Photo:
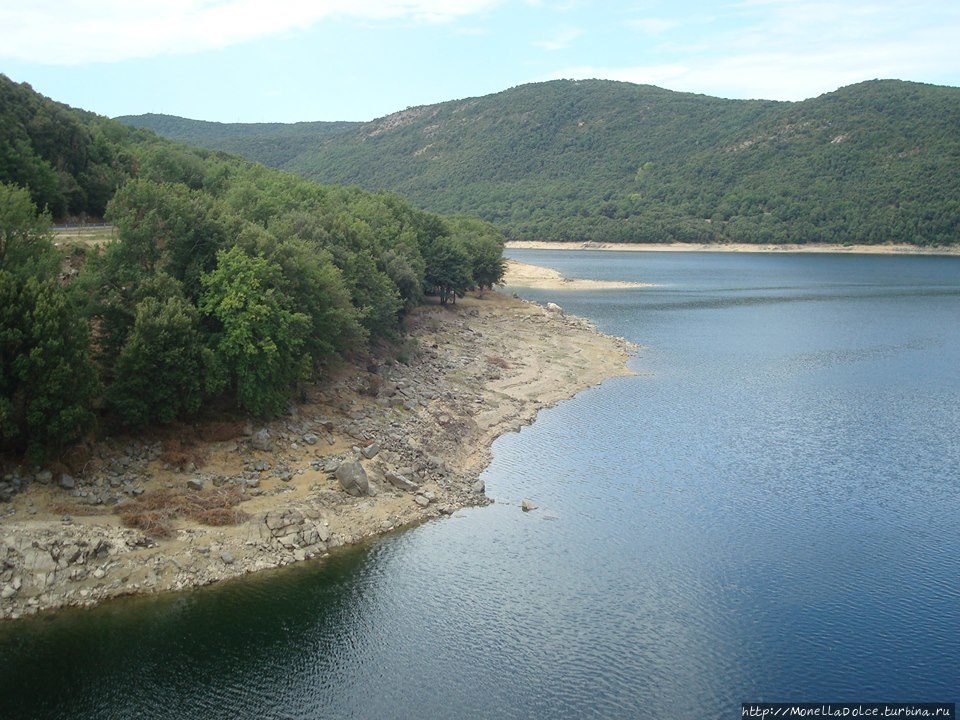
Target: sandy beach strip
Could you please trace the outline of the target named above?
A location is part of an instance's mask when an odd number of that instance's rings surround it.
[[[866,245],[796,244],[759,244],[725,243],[712,244],[698,243],[665,243],[659,244],[582,242],[511,241],[505,244],[508,249],[553,250],[580,251],[589,250],[598,251],[645,252],[729,252],[752,253],[814,253],[890,255],[960,255],[960,246],[936,247],[926,247],[898,244]]]
[[[566,277],[556,270],[513,260],[508,260],[504,281],[504,286],[519,288],[532,288],[550,290],[598,290],[649,287],[652,284],[626,281],[598,280]]]

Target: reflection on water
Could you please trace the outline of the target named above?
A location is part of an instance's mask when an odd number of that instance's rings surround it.
[[[186,594],[119,603],[0,627],[0,717],[102,718],[641,717],[734,717],[744,700],[960,701],[960,538],[955,525],[960,507],[960,258],[521,252],[516,257],[576,276],[656,282],[657,288],[539,295],[645,346],[633,362],[641,376],[614,379],[542,414],[535,425],[500,439],[484,479],[496,505],[462,513],[335,556],[329,563],[281,571]],[[532,497],[541,509],[525,514],[517,507],[522,497]]]

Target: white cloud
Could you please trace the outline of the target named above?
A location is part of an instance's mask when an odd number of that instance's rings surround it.
[[[326,18],[337,16],[376,20],[401,19],[430,23],[448,22],[485,11],[499,4],[503,0],[459,0],[455,3],[441,0],[32,0],[28,2],[9,2],[0,7],[0,58],[47,64],[79,64],[91,62],[107,62],[169,54],[183,54],[224,47],[262,37],[303,29]]]
[[[639,48],[633,63],[568,67],[551,74],[550,78],[608,78],[730,98],[805,99],[857,82],[877,78],[891,78],[955,84],[960,63],[956,42],[960,35],[960,5],[940,0],[915,0],[916,5],[890,0],[855,0],[840,3],[821,0],[743,0],[730,5],[710,7],[711,16],[687,16],[671,38],[684,37],[683,45],[662,43],[652,48]],[[652,33],[668,26],[643,20],[631,22],[627,25]]]

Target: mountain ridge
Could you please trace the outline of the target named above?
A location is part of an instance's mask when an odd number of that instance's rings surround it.
[[[805,101],[731,100],[609,80],[559,80],[517,86],[494,94],[408,108],[367,122],[320,124],[220,126],[224,133],[198,142],[182,135],[197,130],[192,121],[165,120],[165,129],[148,119],[118,118],[174,138],[232,152],[324,183],[355,184],[369,190],[389,189],[434,212],[474,214],[499,225],[510,239],[621,242],[786,242],[954,244],[960,236],[960,89],[894,80],[867,80]]]

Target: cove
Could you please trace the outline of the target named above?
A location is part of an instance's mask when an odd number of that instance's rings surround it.
[[[403,532],[311,565],[160,599],[137,599],[0,626],[0,717],[36,718],[735,717],[744,701],[958,701],[960,684],[960,442],[960,258],[821,255],[511,251],[510,256],[578,277],[653,282],[656,287],[570,293],[523,291],[524,295],[592,319],[603,330],[643,345],[631,364],[637,376],[612,379],[540,414],[534,425],[499,439],[484,479],[495,504]],[[540,506],[528,514],[518,508],[525,496]]]

